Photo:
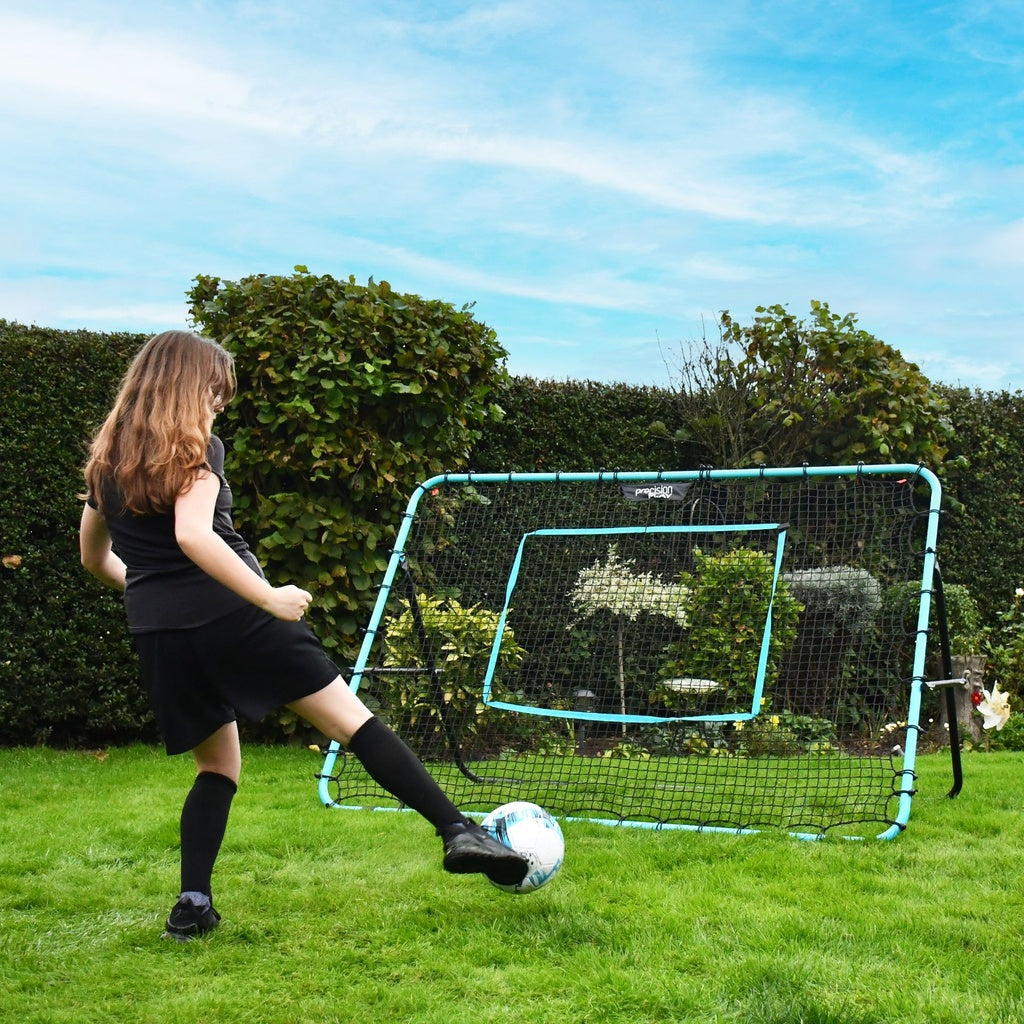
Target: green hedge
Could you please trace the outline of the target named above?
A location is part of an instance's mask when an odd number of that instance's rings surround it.
[[[984,622],[993,624],[998,614],[1013,605],[1015,588],[1024,586],[1024,394],[944,388],[955,429],[942,479],[950,499],[940,529],[939,557],[944,579],[966,585],[980,608]]]
[[[484,472],[520,471],[689,469],[698,468],[697,449],[672,439],[679,426],[679,404],[674,393],[664,389],[582,381],[554,381],[520,377],[508,379],[497,396],[507,415],[483,434],[472,454],[472,469]]]
[[[147,703],[137,679],[119,597],[92,580],[79,566],[77,533],[83,483],[80,471],[88,438],[104,418],[127,363],[144,339],[141,335],[49,330],[0,320],[0,557],[0,743],[98,744],[117,739],[150,738],[153,734]]]
[[[253,278],[234,284],[199,278],[193,298],[199,315],[237,354],[242,391],[221,431],[232,446],[229,462],[243,530],[256,541],[273,579],[306,578],[319,587],[325,640],[344,662],[363,625],[394,526],[415,480],[462,463],[480,471],[586,469],[695,468],[697,453],[671,439],[679,428],[676,395],[664,389],[505,377],[495,335],[463,311],[392,292],[383,285],[357,286],[301,273],[289,278]],[[0,322],[0,744],[95,745],[155,737],[117,597],[94,582],[78,564],[77,534],[85,443],[106,412],[121,375],[145,336],[45,329]],[[946,581],[968,585],[989,624],[1012,603],[1015,587],[1024,585],[1024,395],[945,389],[955,430],[948,462],[940,470],[947,496],[939,550]],[[332,311],[310,319],[299,345],[289,347],[298,328],[266,323],[274,300],[284,309],[286,292]],[[339,369],[337,354],[356,351],[370,318],[385,341]],[[342,434],[365,468],[344,473],[345,454],[332,448]],[[453,367],[439,369],[440,349],[459,354]],[[435,434],[442,443],[434,452],[420,450]],[[246,325],[246,304],[259,314]],[[459,342],[442,339],[447,324]],[[410,336],[401,325],[420,324]]]

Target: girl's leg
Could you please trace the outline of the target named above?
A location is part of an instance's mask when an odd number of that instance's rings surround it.
[[[240,777],[241,765],[241,754],[237,723],[229,722],[215,732],[191,751],[199,772],[213,772],[224,776],[237,785]]]
[[[192,750],[197,770],[197,776],[183,806],[181,817],[181,893],[200,893],[210,898],[212,872],[225,832],[231,804],[236,791],[241,769],[240,746],[236,722],[230,722],[222,727]]]
[[[315,727],[324,735],[348,748],[353,735],[374,716],[342,678],[338,676],[324,688],[291,703],[288,707]]]
[[[508,884],[521,880],[526,871],[526,862],[461,814],[416,756],[396,734],[371,713],[340,675],[325,688],[289,704],[289,708],[309,722],[327,737],[344,745],[358,758],[371,777],[386,790],[427,819],[444,840],[446,870],[458,873],[483,872],[496,881]]]
[[[327,737],[344,745],[361,761],[368,772],[381,786],[421,814],[442,834],[450,826],[464,823],[463,816],[439,787],[412,751],[380,720],[371,713],[343,679],[339,676],[326,687],[291,704],[289,708],[308,721]]]
[[[212,906],[211,877],[225,832],[230,808],[240,775],[241,759],[237,725],[231,722],[222,727],[192,750],[198,774],[183,804],[180,822],[181,850],[181,894],[167,921],[165,936],[185,941],[216,927],[220,917]]]

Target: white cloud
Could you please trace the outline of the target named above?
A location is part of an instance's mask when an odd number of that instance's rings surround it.
[[[920,365],[929,379],[953,386],[958,386],[965,382],[970,382],[969,386],[983,390],[998,390],[1024,387],[1024,364],[1011,358],[999,361],[990,358],[974,359],[963,356],[950,356],[936,350],[934,345],[919,348],[908,346],[903,353],[905,358]]]
[[[492,272],[486,269],[434,258],[406,249],[378,245],[362,240],[358,245],[362,259],[374,259],[382,264],[400,269],[421,279],[443,280],[471,294],[486,293],[561,305],[578,306],[598,310],[640,311],[653,312],[672,300],[674,294],[672,289],[649,283],[628,283],[612,271],[598,271],[576,275],[570,273],[553,280],[549,278],[533,278]]]
[[[295,135],[302,125],[255,101],[252,86],[237,74],[204,64],[188,51],[184,42],[152,33],[7,15],[0,17],[0,37],[3,41],[3,58],[0,62],[0,80],[19,103],[31,107],[35,116],[65,119],[73,108],[89,107],[116,111],[125,114],[183,121],[194,120],[228,124],[273,135]]]
[[[187,326],[188,312],[182,289],[179,302],[161,297],[151,300],[123,297],[132,295],[132,281],[130,276],[93,280],[48,276],[20,280],[0,280],[0,317],[18,322],[70,328],[85,327],[101,331],[140,331],[158,330]]]
[[[551,16],[550,5],[536,0],[505,0],[498,2],[492,1],[488,3],[466,8],[447,20],[413,24],[412,31],[417,33],[425,29],[431,31],[435,41],[442,42],[462,48],[480,47],[485,40],[506,41],[510,36],[526,30],[541,27],[548,23]]]
[[[186,326],[188,318],[186,302],[176,304],[163,302],[144,303],[130,302],[119,305],[70,305],[60,310],[58,314],[62,320],[90,325],[131,324],[134,330],[150,328],[163,330]]]
[[[798,102],[751,88],[721,87],[705,73],[665,71],[665,83],[644,83],[658,97],[662,130],[632,135],[630,125],[651,101],[624,82],[620,113],[602,131],[547,121],[547,101],[512,91],[498,120],[489,108],[495,97],[489,69],[470,63],[461,69],[458,89],[452,68],[416,55],[409,37],[391,60],[374,65],[372,53],[354,53],[341,42],[333,59],[311,59],[299,73],[299,56],[270,42],[236,53],[206,37],[197,44],[167,29],[120,29],[10,16],[0,20],[8,58],[0,62],[0,76],[37,116],[71,123],[83,108],[95,115],[148,122],[129,134],[121,124],[120,141],[186,167],[215,168],[262,192],[289,176],[301,189],[304,165],[335,164],[343,180],[347,171],[384,158],[412,171],[417,163],[516,173],[541,186],[545,179],[678,214],[764,226],[849,227],[892,220],[937,202],[939,172],[921,157],[896,151],[848,127],[834,126]],[[497,34],[537,23],[536,3],[506,3],[494,8],[473,7],[445,26],[445,32],[462,37],[465,19],[484,22]],[[217,135],[217,127],[253,136],[248,142]],[[181,133],[168,137],[161,125],[168,121]],[[521,69],[515,65],[505,72],[508,85]],[[843,167],[841,185],[833,183],[834,168]],[[898,192],[900,202],[886,202],[889,189]],[[100,121],[97,142],[109,135]]]
[[[1002,75],[992,103],[971,106],[956,89],[965,51],[934,53],[928,41],[946,38],[947,11],[903,17],[898,9],[854,35],[863,10],[790,3],[753,9],[743,0],[687,4],[620,4],[612,0],[379,2],[368,0],[206,0],[200,5],[137,5],[124,0],[9,0],[0,16],[0,234],[10,257],[1,264],[0,316],[28,309],[41,319],[69,315],[157,326],[169,318],[196,271],[233,277],[305,263],[320,272],[389,278],[395,286],[467,302],[477,297],[528,338],[602,339],[621,353],[621,338],[650,336],[681,310],[728,308],[745,317],[758,303],[784,302],[801,315],[812,297],[861,314],[864,328],[895,344],[908,337],[926,353],[973,340],[972,309],[995,310],[985,343],[1019,337],[1024,230],[1016,200],[1024,125],[1007,98],[1022,89],[1005,65],[985,62],[984,75]],[[894,73],[913,75],[918,59],[929,62],[914,89],[893,90]],[[547,328],[565,310],[563,333]],[[969,38],[984,43],[982,18]]]

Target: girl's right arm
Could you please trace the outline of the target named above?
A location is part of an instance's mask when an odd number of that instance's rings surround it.
[[[188,490],[179,494],[174,507],[176,539],[183,552],[205,572],[243,598],[278,618],[290,621],[301,619],[312,599],[308,592],[292,585],[274,587],[250,568],[213,529],[213,516],[220,485],[219,477],[203,471]]]

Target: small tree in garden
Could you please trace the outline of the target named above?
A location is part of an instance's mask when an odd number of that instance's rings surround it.
[[[580,571],[571,594],[572,607],[584,618],[589,618],[602,611],[610,612],[615,618],[617,649],[617,672],[621,714],[626,715],[625,631],[627,622],[635,622],[641,613],[659,614],[672,618],[682,627],[687,623],[686,603],[689,593],[688,587],[665,582],[655,575],[636,571],[632,560],[621,560],[616,545],[611,545],[604,560]]]
[[[800,320],[782,306],[758,307],[751,325],[740,325],[727,310],[720,314],[720,343],[713,344],[704,339],[684,355],[680,369],[679,397],[684,427],[677,432],[676,441],[696,443],[716,466],[855,464],[859,462],[921,462],[934,467],[941,463],[953,434],[948,403],[916,365],[905,361],[897,350],[857,326],[856,315],[835,315],[824,302],[812,301],[810,322]]]

